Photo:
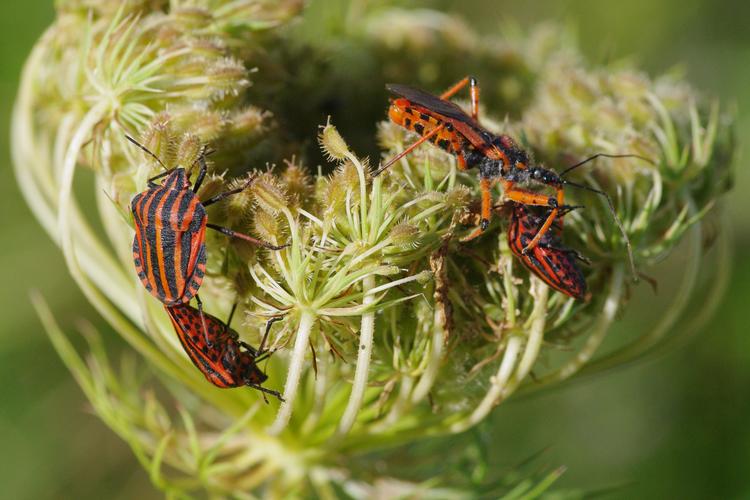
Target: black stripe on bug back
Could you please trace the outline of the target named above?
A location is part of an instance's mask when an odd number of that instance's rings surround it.
[[[188,270],[190,258],[190,252],[192,237],[190,234],[183,234],[179,242],[181,251],[180,254],[180,262],[175,264],[179,265],[180,271],[185,279],[185,287],[187,289],[190,276],[188,276]],[[180,202],[179,213],[180,222],[182,223],[189,206],[194,197],[191,192],[187,192]],[[201,205],[196,205],[195,211],[192,215],[194,222],[196,218],[199,218],[199,213],[205,217],[205,211]]]
[[[207,222],[207,215],[204,208],[201,204],[197,204],[192,215],[192,219],[188,228],[188,230],[185,234],[186,240],[185,244],[188,252],[190,247],[190,242],[195,239]],[[205,247],[205,242],[203,242],[201,246]],[[196,260],[196,267],[200,261]],[[205,257],[203,261],[205,264]]]
[[[138,193],[133,199],[130,206],[132,214],[133,214],[134,222],[138,227],[142,225],[141,217],[140,217],[142,206],[142,202],[148,192],[144,193]]]
[[[557,281],[556,276],[550,276],[546,269],[543,265],[537,258],[536,252],[533,251],[525,256],[535,273],[540,278],[546,283],[552,287],[558,289]]]
[[[177,287],[175,275],[175,245],[179,243],[180,234],[173,228],[170,222],[171,212],[175,203],[179,202],[179,198],[182,192],[175,189],[170,189],[166,195],[166,199],[162,208],[161,213],[162,226],[161,231],[161,243],[164,272],[167,282],[168,290],[164,290],[171,302],[179,299],[181,294]]]
[[[145,226],[145,238],[146,242],[145,249],[145,269],[148,275],[149,269],[154,277],[155,292],[157,296],[162,302],[166,302],[167,298],[160,278],[161,274],[159,267],[160,256],[162,248],[157,242],[157,221],[160,222],[161,214],[159,206],[163,198],[169,194],[167,189],[162,188],[154,188],[147,214],[147,222]]]

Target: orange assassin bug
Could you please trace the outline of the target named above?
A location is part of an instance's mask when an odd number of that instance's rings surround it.
[[[532,163],[527,153],[517,145],[513,139],[506,135],[497,135],[484,128],[478,121],[479,95],[480,91],[476,78],[466,76],[438,97],[417,88],[399,84],[389,84],[385,87],[398,97],[392,100],[387,114],[393,122],[420,135],[419,139],[384,164],[374,172],[373,177],[378,175],[409,153],[422,143],[428,141],[455,156],[460,170],[478,167],[481,192],[481,224],[464,241],[474,239],[485,231],[489,225],[492,207],[491,187],[497,182],[502,182],[505,195],[509,200],[526,205],[549,207],[549,214],[522,250],[523,255],[535,248],[555,221],[567,207],[564,203],[564,186],[568,185],[587,190],[605,197],[614,220],[620,231],[625,242],[632,272],[636,275],[631,243],[614,207],[612,200],[606,192],[567,180],[565,176],[575,169],[599,157],[615,158],[632,157],[650,161],[637,155],[614,155],[599,153],[569,167],[560,174]],[[468,85],[472,109],[470,115],[448,99]],[[534,184],[549,186],[555,190],[555,196],[550,196],[520,188],[517,184]]]

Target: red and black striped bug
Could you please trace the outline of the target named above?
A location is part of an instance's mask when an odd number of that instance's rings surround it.
[[[542,239],[562,210],[566,210],[563,187],[569,185],[593,192],[605,197],[613,217],[622,235],[634,275],[635,269],[630,241],[607,193],[588,186],[569,181],[564,178],[569,172],[599,157],[617,158],[632,157],[648,160],[637,155],[612,155],[600,153],[569,167],[560,174],[532,163],[527,153],[517,145],[512,138],[506,135],[497,135],[484,128],[478,121],[479,87],[475,78],[466,77],[439,96],[406,85],[389,84],[385,87],[398,97],[392,100],[388,112],[389,118],[395,123],[422,136],[418,140],[380,167],[372,176],[376,176],[427,140],[456,157],[459,169],[464,170],[478,166],[482,194],[480,226],[463,240],[468,241],[482,234],[489,227],[492,205],[491,187],[498,181],[502,182],[505,195],[509,200],[522,204],[549,207],[549,214],[522,251],[526,253],[533,249]],[[471,116],[448,99],[468,84],[471,100]],[[535,183],[555,189],[555,197],[523,189],[516,186]]]
[[[214,229],[230,237],[235,237],[274,250],[283,248],[208,222],[205,207],[245,190],[254,180],[253,176],[242,186],[217,195],[202,202],[196,194],[207,173],[204,150],[198,160],[200,167],[195,184],[191,187],[187,171],[181,167],[166,170],[148,180],[148,188],[134,197],[131,203],[135,229],[133,245],[133,257],[137,273],[146,290],[167,306],[188,303],[194,296],[197,300],[199,313],[202,313],[202,304],[197,293],[204,278],[206,261],[205,234],[206,228]],[[163,163],[146,148],[127,135],[128,140],[148,154],[166,169]],[[161,185],[154,182],[162,177],[166,177]],[[206,331],[206,342],[210,344]]]
[[[165,308],[171,320],[178,337],[186,353],[193,363],[211,383],[220,388],[232,388],[246,386],[274,396],[283,401],[280,394],[261,385],[267,379],[267,375],[258,368],[257,364],[271,355],[272,351],[264,351],[265,342],[273,320],[269,321],[266,326],[266,331],[260,346],[257,350],[239,339],[238,334],[229,326],[236,307],[234,306],[226,323],[207,313],[202,313],[188,304],[181,304]],[[201,334],[202,329],[207,335],[212,344],[207,344]]]
[[[524,253],[525,249],[538,232],[540,227],[548,217],[547,210],[540,213],[538,207],[532,207],[517,203],[512,203],[510,221],[508,232],[508,243],[511,250],[526,267],[552,288],[576,299],[584,299],[587,287],[585,279],[577,261],[586,261],[577,251],[568,248],[563,245],[561,239],[562,228],[558,221],[554,222],[549,231],[545,232],[535,247]]]

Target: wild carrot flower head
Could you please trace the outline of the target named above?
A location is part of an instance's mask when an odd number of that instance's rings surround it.
[[[466,244],[459,241],[475,226],[479,188],[475,172],[459,172],[454,158],[426,144],[376,178],[370,174],[378,162],[404,149],[413,138],[394,124],[382,122],[377,130],[383,158],[365,158],[335,126],[336,113],[316,134],[327,164],[317,168],[297,159],[277,158],[274,166],[250,163],[257,153],[282,150],[287,136],[276,125],[295,116],[273,116],[252,90],[257,75],[269,89],[284,87],[290,74],[315,74],[315,58],[288,69],[284,51],[295,44],[289,22],[301,13],[301,1],[70,1],[58,2],[58,18],[37,44],[26,65],[14,115],[13,145],[17,179],[39,222],[62,250],[74,280],[111,326],[140,356],[139,363],[113,367],[96,333],[85,331],[92,348],[85,359],[74,350],[39,297],[35,300],[54,344],[84,390],[98,415],[131,446],[159,488],[178,495],[203,488],[212,494],[233,495],[259,491],[281,496],[314,488],[323,497],[341,487],[349,496],[412,493],[434,487],[396,480],[402,471],[369,467],[365,453],[470,429],[516,392],[552,386],[582,371],[591,372],[630,360],[662,344],[693,302],[706,296],[706,276],[723,272],[705,256],[706,228],[717,224],[716,203],[730,185],[732,155],[731,118],[680,80],[652,79],[637,70],[587,66],[564,31],[548,26],[502,39],[478,36],[454,18],[430,11],[378,10],[349,19],[348,33],[360,33],[349,47],[388,59],[377,71],[398,82],[413,79],[403,69],[412,52],[426,53],[415,72],[430,89],[464,76],[455,61],[471,62],[488,73],[488,102],[479,115],[490,130],[510,134],[542,164],[557,171],[595,153],[633,153],[645,158],[600,159],[570,175],[575,181],[609,193],[633,247],[642,282],[662,276],[658,268],[679,246],[682,283],[659,283],[665,314],[652,330],[616,340],[604,355],[599,348],[634,295],[650,295],[649,286],[632,284],[624,243],[604,199],[587,191],[565,190],[570,203],[587,207],[566,216],[563,242],[591,258],[584,270],[591,296],[580,302],[551,290],[519,264],[508,247],[502,215],[483,237]],[[238,304],[232,327],[246,343],[257,346],[268,318],[283,318],[271,328],[269,346],[276,351],[261,367],[268,374],[267,387],[281,391],[285,401],[266,404],[252,389],[221,390],[211,386],[188,360],[161,305],[144,290],[132,266],[130,201],[162,168],[183,167],[193,176],[204,147],[210,148],[209,173],[198,194],[204,200],[255,178],[246,191],[208,208],[209,221],[286,247],[275,252],[212,232],[207,233],[207,275],[200,292],[206,311],[222,319]],[[82,210],[74,184],[84,169],[95,176],[96,208]],[[435,482],[433,493],[467,494],[479,484],[467,481],[448,491]],[[125,139],[131,134],[160,160],[148,156]],[[540,483],[543,491],[560,472],[555,471]]]

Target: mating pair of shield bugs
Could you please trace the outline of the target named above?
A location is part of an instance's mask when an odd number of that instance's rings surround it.
[[[135,230],[133,245],[133,257],[136,271],[146,290],[163,303],[188,356],[210,381],[219,387],[234,387],[246,385],[277,396],[279,394],[259,386],[266,378],[255,365],[262,354],[237,340],[237,334],[214,317],[204,312],[198,292],[205,275],[206,256],[205,237],[206,227],[272,250],[284,248],[208,222],[205,208],[242,191],[252,184],[254,176],[240,187],[219,194],[201,202],[197,193],[207,173],[205,148],[198,157],[199,170],[195,183],[191,185],[188,173],[183,167],[168,169],[156,155],[130,137],[126,138],[158,162],[165,171],[149,179],[147,189],[134,197],[131,204]],[[199,307],[195,309],[188,304],[194,296]],[[154,181],[165,178],[160,185]]]
[[[406,85],[390,84],[385,87],[397,97],[391,101],[388,114],[391,121],[421,136],[418,140],[381,166],[373,175],[378,175],[424,142],[428,141],[456,157],[459,170],[478,167],[481,192],[481,224],[462,241],[468,241],[482,234],[489,226],[493,206],[491,189],[496,182],[501,182],[507,199],[514,203],[508,237],[512,250],[528,268],[552,287],[575,298],[582,298],[585,292],[585,282],[573,256],[575,252],[561,246],[562,215],[573,207],[564,204],[564,186],[572,186],[593,192],[606,198],[612,215],[623,237],[634,277],[635,268],[630,241],[607,192],[565,179],[566,174],[599,157],[619,158],[632,157],[644,159],[636,155],[611,155],[600,153],[567,168],[560,174],[533,163],[527,153],[509,136],[494,134],[482,126],[478,120],[480,90],[475,77],[466,77],[439,96]],[[471,103],[470,115],[448,99],[468,85]],[[529,183],[553,188],[554,197],[518,187]],[[543,217],[529,211],[529,206],[544,207],[547,214]]]

